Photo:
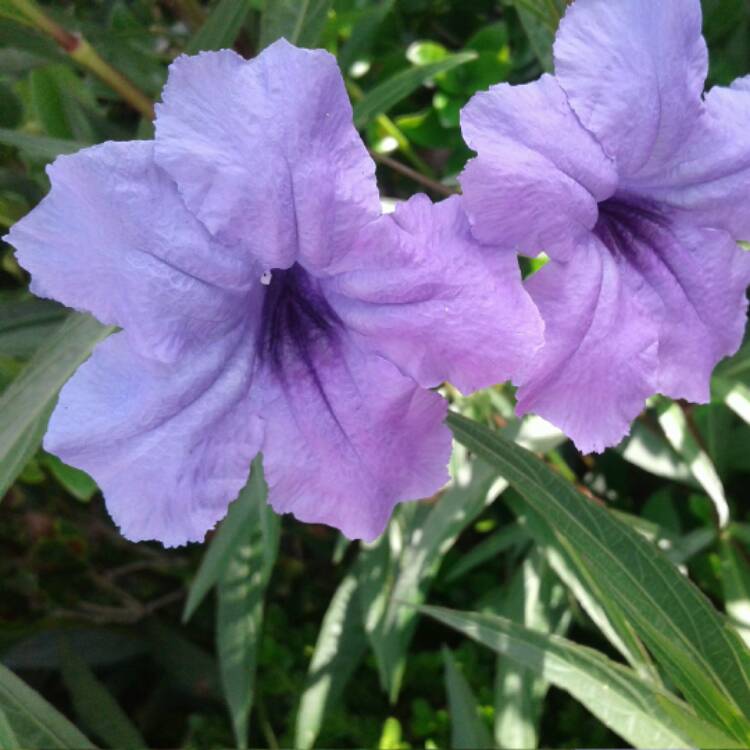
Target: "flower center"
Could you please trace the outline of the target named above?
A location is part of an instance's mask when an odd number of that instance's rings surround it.
[[[256,343],[256,351],[260,359],[279,373],[283,371],[285,362],[291,357],[300,358],[310,371],[315,372],[310,350],[320,338],[334,339],[336,326],[341,322],[312,277],[298,263],[287,269],[275,270],[264,273],[263,283],[267,287],[264,297]]]
[[[613,254],[631,262],[637,261],[645,249],[653,249],[659,245],[659,241],[668,227],[664,217],[654,204],[629,195],[617,195],[599,204],[599,216],[594,232]]]

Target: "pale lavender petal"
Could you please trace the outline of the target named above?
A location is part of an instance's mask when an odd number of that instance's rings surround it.
[[[308,362],[300,358],[287,363],[283,378],[268,376],[262,387],[265,402],[260,412],[267,424],[262,456],[271,504],[280,513],[290,512],[301,521],[327,524],[341,530],[347,537],[372,540],[383,531],[396,503],[434,495],[448,479],[446,466],[451,452],[451,435],[443,423],[448,404],[438,395],[420,388],[386,360],[362,350],[344,331],[334,341],[316,346]]]
[[[612,196],[617,184],[617,175],[613,164],[593,137],[580,125],[557,81],[552,76],[544,76],[536,82],[520,86],[501,84],[474,96],[462,113],[462,131],[469,146],[478,153],[460,177],[474,236],[485,244],[499,244],[532,256],[545,250],[562,259],[594,226],[597,219],[597,202]]]
[[[363,231],[356,246],[336,268],[337,274],[323,282],[326,294],[345,325],[365,336],[368,344],[425,387],[434,387],[447,379],[466,393],[518,376],[543,341],[543,322],[522,284],[517,258],[513,252],[479,245],[473,238],[459,197],[452,197],[434,206],[426,196],[420,195],[399,206],[394,215],[383,217]]]
[[[657,326],[650,312],[652,293],[643,289],[643,280],[622,261],[617,260],[593,234],[566,263],[552,261],[529,279],[527,285],[545,320],[547,327],[546,345],[541,351],[531,373],[518,392],[518,413],[536,412],[565,431],[583,452],[600,451],[616,443],[627,434],[631,422],[643,408],[647,398],[655,392],[658,360]]]
[[[45,448],[68,463],[91,474],[103,491],[109,511],[125,537],[133,541],[156,539],[170,547],[201,539],[222,517],[247,480],[250,464],[262,443],[262,424],[249,408],[253,337],[244,325],[234,332],[205,345],[200,356],[172,365],[145,358],[131,348],[123,333],[113,335],[99,346],[63,389],[45,440]]]
[[[604,206],[598,231],[601,238],[619,260],[626,262],[653,292],[651,304],[652,316],[659,338],[659,364],[657,390],[663,394],[696,402],[707,402],[710,398],[710,382],[713,369],[723,357],[733,354],[741,344],[747,319],[746,289],[750,281],[750,253],[741,250],[727,233],[720,230],[700,228],[639,201],[628,203],[622,200],[613,207]]]
[[[39,206],[13,227],[6,239],[17,249],[18,262],[32,274],[31,288],[36,294],[94,314],[102,322],[123,327],[139,352],[166,360],[177,359],[186,348],[210,340],[236,326],[244,308],[242,301],[258,274],[247,261],[217,245],[184,206],[172,181],[153,163],[153,144],[149,142],[107,143],[59,158],[48,170],[53,189]]]
[[[706,46],[701,34],[702,14],[699,0],[577,0],[568,10],[560,25],[554,49],[556,75],[581,123],[596,136],[608,154],[614,158],[622,177],[646,176],[657,172],[672,161],[697,123],[702,110],[701,97],[707,72],[708,60]]]
[[[322,269],[349,246],[355,231],[380,213],[373,163],[352,122],[351,106],[335,58],[325,51],[298,49],[281,39],[250,62],[230,51],[203,53],[194,57],[180,57],[171,65],[169,78],[163,94],[163,104],[157,105],[156,138],[157,160],[176,181],[189,208],[218,240],[230,246],[237,246],[269,268],[288,268],[297,260],[310,269]]]
[[[686,213],[686,218],[700,225],[727,229],[736,239],[750,240],[750,76],[735,82],[731,88],[715,87],[706,96],[706,111],[698,127],[670,168],[648,180],[641,180],[634,185],[640,193]]]

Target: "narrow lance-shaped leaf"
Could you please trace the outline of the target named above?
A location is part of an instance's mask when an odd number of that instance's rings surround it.
[[[437,620],[533,671],[554,685],[570,693],[604,724],[636,747],[651,748],[669,748],[689,746],[708,747],[740,747],[739,743],[695,715],[689,706],[670,693],[654,686],[638,677],[632,670],[610,660],[602,654],[559,637],[538,633],[500,617],[472,612],[461,612],[435,607],[422,607],[423,611]]]
[[[93,744],[69,721],[36,692],[4,666],[0,665],[0,709],[3,713],[9,729],[23,748],[58,748],[68,750],[72,748],[94,748]]]
[[[505,495],[505,500],[519,517],[522,526],[528,529],[544,553],[553,570],[570,591],[586,613],[607,639],[642,676],[655,676],[655,670],[648,654],[621,610],[612,599],[604,595],[575,549],[561,544],[543,514],[539,513],[516,492],[510,491]]]
[[[367,638],[362,626],[358,596],[359,579],[351,571],[345,577],[335,592],[324,617],[310,664],[305,686],[296,718],[294,747],[306,750],[313,747],[326,714],[339,698],[366,650]]]
[[[265,0],[265,4],[261,24],[260,45],[262,49],[281,37],[298,46],[307,47],[315,47],[323,29],[328,12],[331,6],[331,0]]]
[[[566,0],[512,0],[533,50],[545,71],[551,72],[553,68],[553,60],[552,49],[557,28],[566,6]]]
[[[202,602],[208,593],[223,575],[236,549],[244,540],[244,534],[256,515],[254,504],[241,499],[246,496],[242,494],[231,504],[227,515],[220,525],[207,548],[195,577],[190,587],[182,617],[183,623],[188,621]],[[251,469],[251,473],[261,466],[260,458],[256,458]]]
[[[244,22],[253,6],[250,0],[220,0],[199,30],[190,41],[185,52],[189,54],[194,54],[200,51],[218,50],[232,47],[240,32]]]
[[[693,434],[684,411],[678,404],[662,399],[657,402],[657,416],[668,441],[689,467],[693,475],[710,497],[714,505],[720,529],[728,525],[730,512],[721,480],[709,456]]]
[[[44,162],[51,161],[61,154],[71,154],[83,148],[88,144],[80,142],[29,134],[19,131],[4,128],[0,128],[0,144],[16,147],[30,157]]]
[[[89,355],[96,344],[107,336],[113,329],[102,325],[88,315],[73,313],[58,328],[49,344],[35,354],[21,373],[0,396],[0,414],[4,415],[0,429],[0,498],[23,467],[22,459],[28,459],[38,445],[44,432],[47,419],[60,389],[77,368]]]
[[[362,552],[357,563],[361,584],[360,595],[365,621],[365,626],[375,653],[382,685],[394,702],[397,698],[406,662],[407,650],[419,615],[413,606],[423,603],[445,553],[457,537],[507,485],[496,477],[495,472],[482,462],[472,462],[460,472],[455,484],[432,504],[413,504],[402,506],[396,520],[375,546]]]
[[[7,301],[0,300],[0,356],[24,358],[31,356],[67,316],[67,309],[50,301],[33,298],[24,299],[12,298]]]
[[[4,750],[21,750],[21,746],[16,737],[4,712],[0,708],[0,747],[4,748]]]
[[[703,594],[689,581],[652,545],[602,507],[589,500],[532,454],[489,430],[456,414],[450,414],[448,422],[458,439],[497,468],[537,512],[544,515],[560,542],[580,556],[602,591],[620,607],[651,651],[696,710],[710,722],[720,722],[727,732],[745,743],[750,736],[750,653],[735,631],[725,623]]]
[[[263,619],[264,596],[278,552],[279,530],[279,518],[266,503],[267,487],[257,459],[248,484],[238,500],[252,505],[253,511],[243,531],[243,540],[236,547],[219,582],[216,635],[222,685],[229,710],[236,741],[240,748],[247,748],[250,711],[253,703],[258,651]]]
[[[92,734],[105,742],[108,747],[116,749],[123,748],[135,750],[146,747],[146,742],[120,706],[82,658],[62,639],[60,646],[60,660],[63,680],[70,694],[76,712],[85,726]]]
[[[443,655],[446,689],[448,696],[448,705],[452,731],[451,736],[451,747],[457,750],[479,750],[483,748],[492,748],[493,744],[487,728],[480,717],[478,703],[468,683],[457,667],[452,654],[447,648],[443,648]]]
[[[354,123],[359,128],[364,127],[371,118],[377,115],[386,113],[396,104],[410,95],[426,82],[440,73],[444,72],[476,59],[478,54],[470,51],[447,56],[440,61],[427,65],[415,66],[397,73],[365,94],[363,98],[354,105]]]
[[[712,388],[716,396],[747,423],[750,424],[750,388],[744,383],[740,381],[734,382],[728,378],[717,377],[713,379]]]
[[[540,721],[543,701],[550,686],[542,676],[499,654],[497,659],[495,681],[495,711],[494,732],[495,742],[498,748],[534,748],[538,746]],[[562,634],[566,630],[570,621],[570,613],[564,588],[553,572],[551,566],[538,549],[533,549],[523,561],[513,577],[507,591],[501,610],[497,613],[538,632]]]
[[[721,581],[724,594],[725,608],[728,616],[746,643],[750,644],[750,561],[745,550],[731,534],[732,530],[731,526],[720,542]]]

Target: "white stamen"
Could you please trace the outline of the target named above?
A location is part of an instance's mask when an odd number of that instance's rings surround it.
[[[268,286],[271,282],[272,278],[272,274],[271,270],[267,270],[261,275],[260,280],[261,284]]]

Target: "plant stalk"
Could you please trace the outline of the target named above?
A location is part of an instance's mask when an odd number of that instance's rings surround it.
[[[152,101],[122,74],[105,61],[93,47],[83,37],[70,32],[48,16],[37,4],[34,0],[9,0],[36,28],[50,37],[77,63],[90,71],[117,93],[120,97],[145,117],[153,121],[155,115]]]

